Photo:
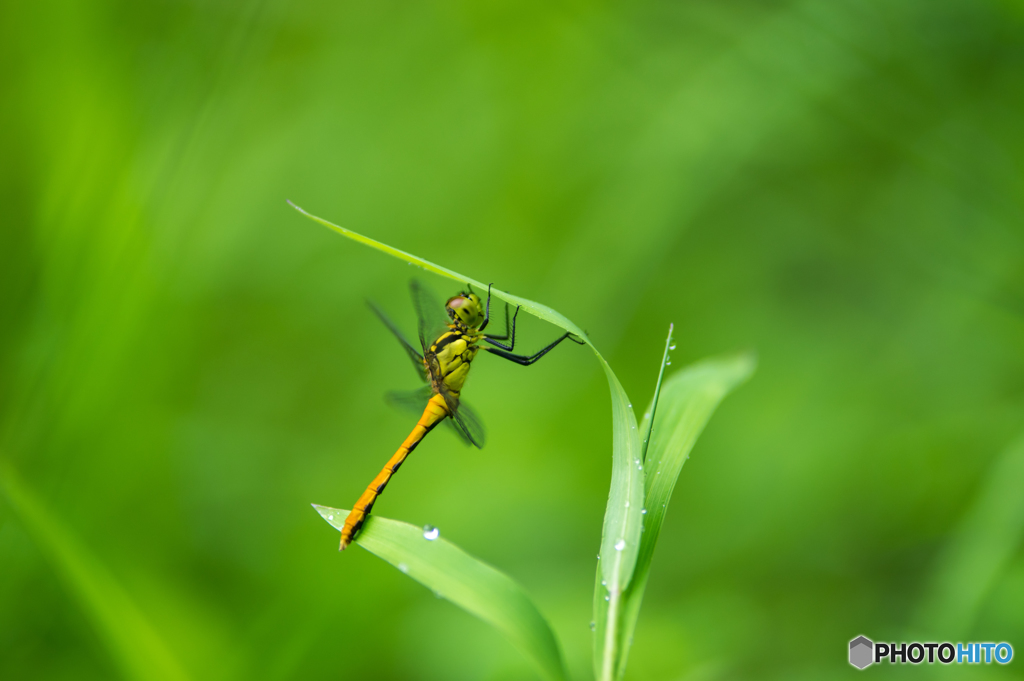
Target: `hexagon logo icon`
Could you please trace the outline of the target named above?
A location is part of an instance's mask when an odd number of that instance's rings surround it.
[[[859,669],[863,669],[873,663],[873,642],[862,635],[850,641],[849,648],[849,660],[850,664]]]

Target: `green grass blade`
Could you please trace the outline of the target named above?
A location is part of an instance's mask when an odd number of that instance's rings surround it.
[[[654,393],[649,411],[645,413],[642,429],[645,434],[642,446],[642,460],[645,464],[647,460],[647,454],[652,435],[653,426],[662,386],[666,367],[669,365],[669,352],[674,349],[673,340],[674,324],[670,324]]]
[[[595,619],[598,635],[607,638],[614,635],[615,641],[610,650],[614,661],[614,674],[608,671],[606,664],[609,647],[602,649],[602,678],[619,679],[624,675],[630,645],[649,575],[654,551],[675,484],[692,447],[719,403],[729,392],[748,378],[757,364],[752,355],[744,354],[735,357],[706,360],[671,375],[660,390],[660,400],[652,403],[642,426],[648,428],[657,407],[657,417],[647,452],[646,469],[644,530],[642,534],[634,579],[623,593],[618,622],[612,622],[607,602],[595,597]],[[606,622],[615,626],[615,631],[609,633]]]
[[[492,288],[492,294],[580,337],[591,347],[605,372],[609,385],[613,411],[613,457],[612,478],[604,522],[600,554],[603,558],[600,566],[603,578],[613,595],[622,591],[632,578],[638,552],[641,523],[640,510],[643,498],[643,473],[637,464],[641,459],[642,451],[635,415],[628,397],[611,368],[590,341],[582,329],[558,312],[544,305]],[[487,285],[479,281],[359,234],[311,214],[289,201],[293,208],[314,221],[353,240],[444,277],[485,290]]]
[[[401,250],[392,247],[337,225],[310,213],[289,201],[289,205],[306,217],[346,237],[428,271],[462,284],[468,283],[480,290],[487,290],[487,284]],[[532,314],[575,334],[589,343],[585,332],[572,322],[556,311],[544,305],[508,293],[492,287],[491,293],[496,297],[513,305],[518,305]]]
[[[533,660],[544,679],[561,680],[566,678],[564,665],[556,639],[548,623],[521,587],[505,574],[468,554],[442,537],[427,541],[422,529],[406,523],[371,515],[353,541],[441,596],[498,629],[524,654]],[[340,531],[349,511],[313,505],[327,522]]]
[[[613,678],[620,639],[621,609],[624,586],[618,590],[608,579],[604,570],[598,568],[594,593],[594,621],[596,626],[593,650],[595,677],[603,681]],[[639,471],[646,462],[648,447],[652,435],[651,427],[653,423],[651,419],[657,406],[669,352],[672,347],[672,334],[675,326],[670,324],[651,408],[646,415],[642,431],[644,435],[639,459],[634,461]],[[639,547],[642,522],[634,539]]]
[[[0,489],[14,513],[66,583],[70,591],[94,622],[98,631],[126,678],[159,681],[184,681],[188,676],[143,613],[103,566],[56,517],[50,513],[9,467],[0,464]]]

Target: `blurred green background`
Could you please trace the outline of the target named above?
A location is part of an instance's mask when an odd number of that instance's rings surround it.
[[[552,306],[588,330],[637,404],[649,400],[668,322],[679,330],[672,367],[747,347],[759,351],[759,372],[718,410],[684,470],[660,544],[630,660],[629,679],[820,679],[855,675],[845,658],[849,639],[1010,641],[1024,655],[1024,446],[1015,443],[1024,431],[1024,4],[1017,0],[570,2],[37,2],[0,5],[0,477],[0,679],[531,679],[532,667],[496,633],[359,548],[338,555],[337,536],[308,505],[349,506],[412,426],[382,402],[385,390],[416,387],[402,351],[363,303],[372,297],[411,333],[410,267],[334,235],[289,209],[285,198],[346,227]],[[442,535],[520,580],[554,624],[574,679],[590,679],[591,593],[610,469],[609,400],[605,380],[590,352],[570,345],[528,370],[482,355],[465,394],[489,425],[489,446],[468,451],[446,432],[428,438],[373,510],[381,515],[440,527]],[[1024,679],[1022,660],[1006,667],[872,667],[877,677]],[[541,348],[558,330],[535,319],[521,319],[520,348]],[[421,274],[440,296],[453,292],[447,282]]]

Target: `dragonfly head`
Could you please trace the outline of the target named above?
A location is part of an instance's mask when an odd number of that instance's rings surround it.
[[[453,321],[471,329],[479,327],[484,322],[484,313],[480,298],[474,292],[460,294],[449,299],[446,305],[446,310],[449,316]]]

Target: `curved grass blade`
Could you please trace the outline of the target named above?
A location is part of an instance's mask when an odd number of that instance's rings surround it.
[[[188,676],[143,613],[103,566],[56,517],[49,512],[6,464],[0,463],[0,492],[8,501],[14,513],[63,579],[71,592],[94,622],[101,636],[126,678],[159,681],[184,681]]]
[[[652,403],[643,424],[646,430],[656,407],[658,417],[652,430],[653,435],[648,445],[646,467],[648,471],[645,486],[645,521],[634,578],[623,593],[621,611],[611,655],[614,659],[614,673],[602,666],[602,678],[619,679],[624,675],[630,645],[649,575],[654,551],[667,511],[667,507],[682,468],[694,444],[719,403],[729,392],[749,378],[757,363],[751,353],[736,356],[702,361],[670,376],[661,388],[658,403]],[[595,622],[603,623],[612,617],[604,600],[595,598]],[[608,637],[608,631],[598,632]]]
[[[394,566],[438,595],[450,601],[498,629],[523,653],[532,659],[545,680],[561,681],[567,678],[558,644],[550,626],[520,586],[505,574],[471,556],[455,545],[439,537],[431,541],[424,538],[424,531],[410,524],[371,515],[353,541]],[[312,505],[327,522],[340,531],[349,511]]]
[[[603,558],[600,565],[602,577],[614,599],[629,583],[633,574],[638,553],[641,528],[641,508],[643,500],[643,470],[635,463],[641,460],[641,445],[635,416],[627,395],[609,365],[593,345],[583,330],[560,313],[544,305],[492,288],[492,295],[570,332],[582,339],[591,347],[605,372],[610,388],[613,412],[613,457],[611,486],[604,521],[600,554]],[[311,214],[289,201],[290,205],[303,215],[342,235],[424,269],[462,284],[468,283],[480,290],[487,290],[487,285],[479,281],[359,234]]]
[[[621,618],[622,591],[610,586],[602,570],[598,569],[594,594],[594,621],[597,625],[593,648],[595,677],[603,681],[611,679],[614,673],[619,641]],[[674,346],[672,345],[674,325],[670,324],[651,407],[645,418],[643,430],[645,434],[642,444],[640,458],[634,462],[641,471],[646,461],[648,447],[652,434],[653,419],[658,403],[669,352]]]

